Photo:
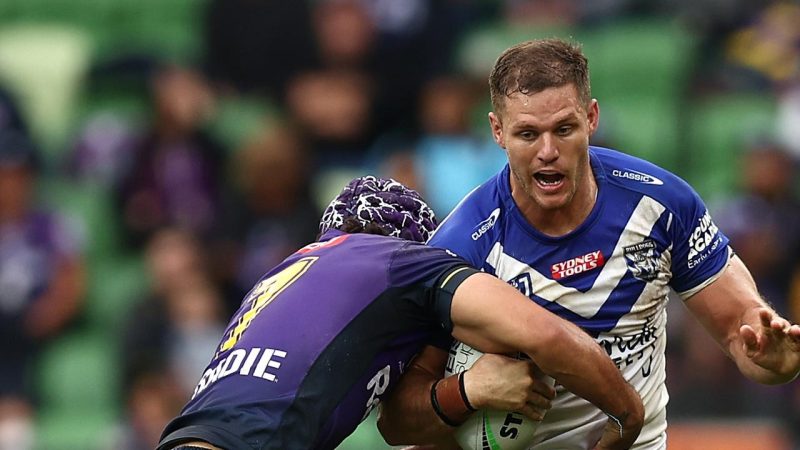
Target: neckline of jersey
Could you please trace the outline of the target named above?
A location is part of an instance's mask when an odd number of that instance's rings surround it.
[[[578,227],[566,234],[559,236],[550,236],[541,232],[528,222],[511,196],[510,179],[510,168],[507,163],[504,169],[500,180],[500,187],[507,205],[505,209],[509,210],[513,219],[517,221],[521,228],[538,241],[549,243],[555,243],[567,241],[580,235],[590,228],[599,217],[605,204],[607,182],[606,172],[602,163],[592,147],[590,145],[589,152],[590,163],[597,185],[597,192],[595,204],[587,217]]]

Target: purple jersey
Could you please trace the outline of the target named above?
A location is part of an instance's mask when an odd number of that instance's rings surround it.
[[[395,238],[364,234],[346,234],[335,230],[327,232],[319,242],[304,247],[265,275],[255,286],[232,319],[213,358],[183,412],[167,426],[159,450],[187,440],[201,439],[226,449],[333,448],[349,435],[398,380],[410,359],[434,336],[451,330],[450,301],[457,286],[475,271],[446,251]]]

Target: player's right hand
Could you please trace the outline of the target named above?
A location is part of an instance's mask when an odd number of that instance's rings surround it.
[[[626,414],[622,417],[616,418],[610,417],[604,429],[604,432],[600,440],[595,446],[594,450],[626,450],[632,447],[639,435],[644,422],[643,419],[643,410],[632,414]]]
[[[555,389],[544,380],[544,376],[531,360],[519,360],[496,354],[483,354],[464,375],[464,387],[470,404],[476,409],[486,409],[519,412],[535,421],[541,421],[551,406],[551,402],[555,397]]]

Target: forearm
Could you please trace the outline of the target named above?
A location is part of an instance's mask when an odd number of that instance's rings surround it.
[[[431,385],[441,377],[441,370],[435,370],[445,366],[446,352],[431,348],[426,348],[417,360],[429,361],[433,359],[434,363],[432,367],[419,366],[416,361],[411,363],[398,384],[387,398],[382,402],[378,422],[378,428],[387,443],[391,445],[418,444],[437,444],[435,448],[448,448],[449,444],[453,442],[452,435],[454,428],[445,424],[433,410],[430,399]]]
[[[608,414],[619,419],[624,419],[623,426],[629,430],[619,442],[623,445],[629,441],[631,445],[640,431],[644,413],[640,398],[633,388],[627,383],[611,360],[595,341],[576,326],[546,311],[520,294],[514,288],[485,274],[476,274],[464,281],[458,289],[453,299],[451,313],[454,326],[452,334],[455,338],[485,352],[502,353],[519,349],[528,354],[544,373],[554,378],[573,393],[586,399]]]
[[[644,412],[638,393],[625,381],[620,372],[597,343],[577,327],[571,324],[563,324],[557,328],[560,332],[554,334],[548,340],[542,340],[530,356],[545,373],[554,378],[569,391],[588,400],[607,414],[621,421],[624,429],[635,429],[637,435],[643,421]]]
[[[378,421],[378,428],[387,443],[391,445],[400,445],[412,443],[431,443],[443,435],[451,434],[453,428],[443,423],[433,410],[430,401],[430,389],[435,379],[415,373],[410,372],[405,373],[403,380],[393,391],[391,395],[382,404]]]
[[[743,375],[756,382],[764,384],[779,384],[788,382],[795,378],[800,367],[800,361],[791,338],[785,335],[790,323],[779,316],[761,297],[749,272],[739,259],[734,257],[723,273],[711,284],[684,302],[687,307],[727,354],[735,363]],[[745,340],[746,336],[752,336],[759,344],[753,344],[760,352],[751,351]],[[763,319],[761,313],[766,315]]]

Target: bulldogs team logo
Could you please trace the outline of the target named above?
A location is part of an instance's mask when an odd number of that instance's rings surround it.
[[[652,239],[647,239],[639,243],[624,247],[623,251],[628,266],[634,276],[638,279],[648,282],[652,281],[658,276],[659,270],[659,262],[660,255],[656,247],[656,243]]]

